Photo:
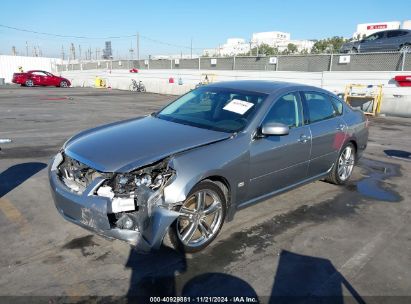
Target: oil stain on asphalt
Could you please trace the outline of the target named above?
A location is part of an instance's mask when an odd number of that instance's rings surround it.
[[[100,245],[93,241],[93,235],[88,235],[83,237],[73,239],[64,245],[63,244],[62,249],[67,249],[71,250],[75,249],[79,249],[84,257],[86,257],[94,254],[94,253],[91,249]]]

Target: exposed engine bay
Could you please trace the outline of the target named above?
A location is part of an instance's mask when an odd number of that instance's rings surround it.
[[[73,191],[79,194],[83,193],[83,192],[96,178],[100,177],[109,178],[112,174],[102,173],[97,171],[81,163],[80,162],[65,155],[63,162],[59,166],[59,174],[60,178],[64,183],[68,187]]]
[[[112,228],[118,228],[143,232],[149,225],[154,206],[162,206],[169,210],[173,206],[164,206],[163,191],[164,187],[170,182],[175,175],[175,171],[169,167],[169,158],[163,160],[151,165],[136,170],[128,173],[107,173],[99,172],[73,159],[66,155],[62,155],[64,159],[58,168],[59,176],[62,182],[75,193],[80,194],[97,178],[103,178],[104,182],[96,189],[94,194],[98,196],[108,198],[110,202],[107,207],[107,216]]]

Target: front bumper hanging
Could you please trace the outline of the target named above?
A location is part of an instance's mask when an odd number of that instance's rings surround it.
[[[112,225],[109,220],[108,211],[111,210],[111,198],[96,195],[96,191],[106,179],[98,177],[80,194],[73,191],[62,182],[58,174],[58,166],[62,159],[62,154],[57,154],[49,168],[49,177],[52,195],[57,209],[65,219],[86,229],[106,237],[125,241],[133,245],[138,249],[142,251],[148,251],[152,249],[158,249],[162,242],[163,238],[169,227],[180,214],[180,213],[166,208],[162,206],[164,202],[160,202],[157,200],[163,200],[162,196],[157,195],[155,203],[152,199],[147,199],[147,205],[150,201],[151,206],[146,206],[150,212],[145,212],[138,217],[140,221],[144,221],[144,225],[139,225],[135,230],[121,229]],[[151,194],[147,192],[147,197]]]

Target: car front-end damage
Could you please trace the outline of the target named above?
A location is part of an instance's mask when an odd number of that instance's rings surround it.
[[[158,162],[127,173],[111,173],[99,172],[68,156],[60,151],[54,158],[49,168],[49,174],[52,193],[56,207],[62,216],[66,219],[89,230],[110,238],[114,238],[129,242],[142,251],[148,251],[152,248],[157,249],[161,244],[165,234],[170,226],[181,213],[174,211],[178,205],[164,200],[164,189],[173,182],[176,177],[176,171],[170,167],[170,157]]]

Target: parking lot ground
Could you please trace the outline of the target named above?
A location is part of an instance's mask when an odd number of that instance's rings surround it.
[[[84,88],[24,88],[9,86],[0,89],[0,138],[11,138],[13,143],[0,145],[0,296],[67,296],[198,295],[257,295],[262,302],[268,302],[268,296],[302,296],[333,296],[333,303],[342,303],[347,300],[357,303],[411,302],[411,157],[411,119],[385,117],[371,119],[370,138],[367,150],[354,172],[352,182],[342,187],[319,181],[280,195],[238,212],[232,222],[226,223],[216,241],[204,251],[195,255],[179,253],[167,247],[149,254],[136,253],[127,243],[102,238],[63,220],[54,207],[49,188],[46,167],[50,159],[70,136],[81,130],[102,124],[151,113],[171,101],[175,97],[113,90]]]

